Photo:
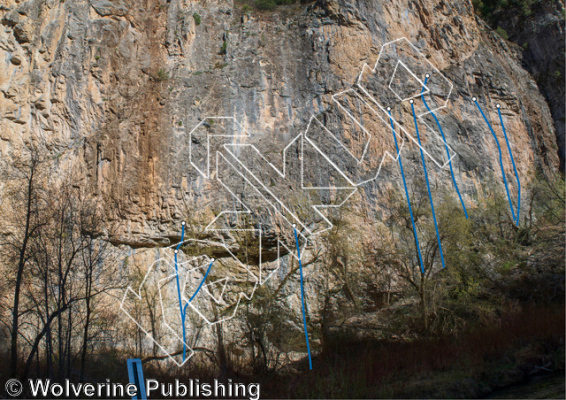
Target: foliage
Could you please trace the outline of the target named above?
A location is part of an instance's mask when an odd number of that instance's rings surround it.
[[[519,13],[522,17],[526,17],[532,13],[532,6],[536,4],[536,0],[472,0],[476,12],[489,21],[493,20],[497,13],[504,11],[513,11]]]
[[[278,6],[284,5],[288,5],[293,4],[297,2],[297,0],[255,0],[254,5],[258,10],[271,11],[275,10]]]
[[[169,79],[169,73],[164,69],[162,68],[158,70],[157,75],[157,81],[161,82]]]
[[[328,231],[325,237],[326,249],[322,261],[324,265],[324,288],[320,293],[319,301],[323,306],[320,325],[321,337],[323,346],[327,346],[336,341],[337,337],[343,334],[341,330],[336,328],[344,319],[358,314],[369,306],[365,300],[369,282],[373,282],[375,278],[372,271],[364,268],[361,236],[351,219],[357,217],[350,205],[345,205],[337,210],[331,215],[332,229]]]
[[[538,175],[529,188],[529,202],[523,200],[520,225],[516,226],[511,217],[507,199],[498,186],[486,187],[485,192],[468,211],[469,219],[465,218],[459,202],[447,192],[435,196],[435,208],[446,268],[441,266],[437,241],[428,198],[423,182],[417,178],[409,186],[423,261],[424,273],[421,269],[417,254],[413,228],[405,200],[399,191],[393,190],[389,193],[389,203],[394,205],[385,221],[385,227],[378,228],[374,239],[366,244],[367,259],[376,271],[375,276],[388,277],[392,271],[405,283],[396,285],[404,292],[388,306],[391,311],[390,327],[392,334],[444,334],[461,331],[486,321],[514,305],[516,301],[543,303],[557,302],[564,293],[564,182],[562,178],[549,179]],[[417,309],[406,302],[412,298],[418,305]]]
[[[201,24],[201,16],[197,13],[196,12],[193,14],[193,18],[197,27],[199,25]]]
[[[508,40],[509,40],[509,36],[505,30],[499,26],[498,26],[496,30],[496,31],[503,39]]]
[[[276,0],[256,0],[254,4],[258,10],[274,11],[277,6]]]
[[[243,311],[244,323],[244,343],[239,344],[241,349],[243,344],[249,350],[251,362],[251,373],[256,374],[262,374],[266,372],[274,371],[279,367],[282,360],[282,353],[298,349],[298,343],[303,344],[304,337],[300,331],[294,329],[290,322],[293,318],[291,311],[284,304],[269,288],[260,287],[251,302],[247,302]],[[293,335],[288,335],[289,331],[294,331]]]

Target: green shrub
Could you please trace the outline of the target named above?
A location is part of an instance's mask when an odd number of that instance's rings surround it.
[[[251,7],[247,4],[245,4],[242,6],[242,10],[244,14],[246,14],[250,12],[251,11]]]
[[[225,55],[227,52],[227,43],[226,39],[223,43],[222,48],[221,46],[220,54]]]
[[[277,5],[275,0],[256,0],[254,4],[259,10],[269,11],[273,11],[276,7]]]
[[[483,8],[484,6],[483,2],[480,0],[473,0],[472,3],[475,11],[479,14]]]
[[[169,73],[164,69],[159,69],[157,73],[157,80],[161,82],[161,81],[165,81],[165,80],[169,79]]]
[[[503,16],[497,14],[501,12],[515,11],[522,17],[529,16],[532,12],[532,7],[536,2],[536,0],[472,0],[474,8],[477,14],[481,16],[487,21],[494,24]]]
[[[196,12],[193,14],[193,18],[195,22],[195,23],[197,26],[201,24],[201,16],[197,13]]]
[[[256,8],[260,10],[271,11],[276,10],[277,6],[294,4],[298,1],[296,0],[255,0],[254,4]]]
[[[509,36],[505,30],[499,26],[498,26],[496,30],[496,31],[503,39],[508,40],[509,40]]]

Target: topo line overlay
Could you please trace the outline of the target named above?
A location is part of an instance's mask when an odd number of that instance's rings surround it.
[[[174,252],[176,279],[178,298],[182,326],[183,344],[183,361],[185,361],[186,355],[186,337],[185,326],[186,304],[184,308],[182,305],[182,301],[181,297],[179,277],[178,266],[178,260],[177,258],[179,249],[184,240],[185,226],[185,221],[182,224],[182,231],[181,240],[176,248]]]
[[[395,130],[390,108],[388,108],[388,112],[390,117],[390,121],[393,132],[393,135],[398,155],[398,160],[400,168],[403,181],[404,188],[406,196],[412,224],[416,245],[418,252],[418,256],[422,274],[425,273],[419,241],[413,214],[408,190],[404,173],[402,163],[402,161],[395,133]]]
[[[518,187],[518,199],[517,216],[515,216],[515,213],[511,198],[505,173],[502,158],[502,153],[500,145],[494,130],[492,126],[483,111],[476,98],[474,96],[473,100],[479,110],[494,138],[498,149],[500,166],[508,200],[512,216],[513,221],[518,227],[519,221],[520,193],[520,183],[509,142],[504,128],[501,114],[499,105],[497,105],[498,111],[509,153],[514,168],[515,176],[517,181]]]
[[[449,148],[442,128],[440,123],[435,114],[430,108],[425,99],[424,94],[426,93],[422,93],[421,96],[423,102],[425,106],[434,119],[438,127],[442,137],[445,147],[447,153],[449,166],[452,180],[465,214],[466,219],[468,219],[468,215],[466,207],[456,182],[451,160]],[[427,76],[425,80],[425,86],[428,79]]]
[[[296,245],[298,254],[298,258],[300,270],[300,276],[301,296],[302,308],[303,322],[305,335],[308,354],[309,364],[309,369],[312,370],[312,360],[309,342],[307,327],[305,307],[304,296],[304,292],[303,271],[302,264],[297,232],[295,224],[293,226],[294,232]]]
[[[430,187],[426,165],[424,154],[421,146],[420,151],[421,157],[427,188],[429,200],[431,207],[432,214],[435,227],[436,234],[442,266],[442,268],[445,268],[445,264],[441,242],[438,227],[434,205]],[[410,101],[413,115],[417,138],[420,146],[422,144],[421,143],[417,120],[414,107],[413,100]],[[423,86],[423,93],[425,88]],[[425,81],[426,84],[426,78]]]
[[[511,151],[510,143],[507,136],[506,131],[502,117],[501,110],[499,105],[497,105],[497,108],[499,116],[500,122],[510,157],[513,167],[518,186],[517,205],[517,210],[515,223],[518,227],[519,223],[520,204],[521,198],[521,187],[519,177],[514,159],[512,149]]]

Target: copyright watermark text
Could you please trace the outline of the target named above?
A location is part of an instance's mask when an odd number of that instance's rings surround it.
[[[226,384],[215,379],[213,383],[201,382],[197,379],[190,379],[186,382],[181,382],[177,379],[172,383],[161,383],[154,379],[146,379],[144,383],[147,396],[162,398],[201,398],[205,397],[216,398],[246,398],[250,400],[258,400],[260,396],[260,385],[256,383],[245,384],[233,382],[230,378]],[[130,398],[137,395],[139,388],[133,384],[113,383],[108,379],[102,383],[76,383],[66,380],[62,383],[53,382],[49,379],[28,379],[29,394],[34,397],[46,398],[88,398],[92,397],[101,398]],[[25,387],[18,379],[9,379],[5,384],[6,393],[10,396],[15,397],[21,395]]]

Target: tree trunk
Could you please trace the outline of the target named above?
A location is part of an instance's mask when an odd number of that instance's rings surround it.
[[[420,292],[421,308],[423,323],[424,329],[427,333],[429,328],[428,313],[426,301],[426,297],[425,286],[423,282],[421,282]]]
[[[19,253],[19,260],[16,280],[14,300],[12,314],[11,350],[10,373],[11,377],[17,377],[18,359],[18,350],[19,318],[19,309],[20,291],[23,277],[23,273],[26,261],[25,259],[29,237],[31,221],[31,210],[33,201],[35,164],[32,160],[32,164],[28,181],[27,190],[26,221],[23,240]]]
[[[218,352],[218,359],[219,363],[220,373],[219,381],[225,381],[228,375],[229,367],[228,360],[223,340],[222,323],[214,325],[216,326],[216,331],[218,346],[217,350]]]
[[[35,354],[38,350],[39,343],[40,343],[43,337],[49,329],[52,321],[68,308],[68,305],[63,306],[65,307],[59,309],[51,314],[47,320],[42,330],[36,337],[32,346],[32,349],[27,359],[27,360],[22,378],[23,381],[26,381],[28,376],[32,361]]]
[[[83,340],[81,352],[80,382],[84,382],[84,376],[86,364],[86,360],[88,344],[89,332],[90,325],[91,309],[90,305],[91,301],[92,277],[92,261],[89,256],[88,266],[86,266],[87,270],[85,276],[86,280],[85,297],[86,313],[86,317],[84,329],[83,334]],[[91,250],[89,247],[89,251]]]

